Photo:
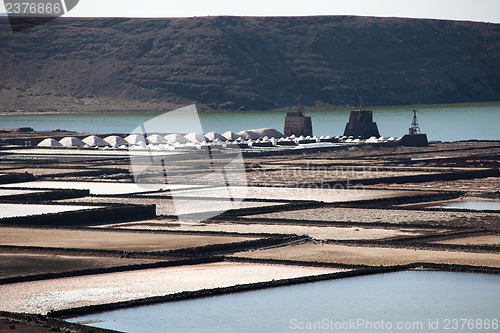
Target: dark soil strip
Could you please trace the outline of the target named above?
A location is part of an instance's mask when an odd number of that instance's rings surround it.
[[[64,248],[45,247],[27,246],[0,245],[0,253],[32,253],[64,255],[80,255],[91,256],[108,257],[129,258],[129,252],[118,250],[92,249]],[[134,258],[141,259],[164,259],[169,257],[165,255],[160,255],[157,253],[142,252],[142,255],[139,255],[139,252],[135,252]]]
[[[97,230],[114,231],[120,231],[124,232],[131,231],[143,233],[170,234],[190,235],[211,236],[219,236],[251,238],[258,238],[283,237],[292,236],[295,234],[260,233],[242,233],[236,232],[214,231],[198,231],[182,230],[182,224],[175,225],[180,229],[178,230],[161,230],[139,229],[128,229],[127,227],[131,226],[148,227],[161,227],[166,225],[159,223],[138,223],[128,223],[124,226],[117,225],[116,227],[106,228],[100,228]],[[172,225],[168,227],[173,227]]]
[[[223,213],[218,216],[228,217],[235,216],[242,216],[260,214],[279,212],[299,210],[324,207],[326,205],[322,202],[312,201],[296,201],[286,204],[273,206],[255,207],[235,209],[230,210]]]
[[[317,183],[312,183],[307,185],[314,186],[330,186],[331,189],[335,186],[347,188],[346,186],[354,184],[371,185],[384,183],[393,184],[419,183],[437,181],[445,181],[469,179],[485,178],[492,177],[500,177],[500,170],[496,169],[485,169],[481,170],[463,171],[450,172],[446,173],[426,174],[391,177],[386,177],[362,179]]]
[[[466,209],[461,209],[443,208],[417,207],[413,207],[409,206],[411,207],[393,207],[388,209],[399,210],[405,210],[424,211],[428,211],[449,212],[459,212],[478,213],[499,214],[500,214],[500,210],[488,210]],[[374,208],[372,207],[367,207],[370,208]]]
[[[459,238],[479,236],[490,235],[493,233],[486,230],[472,230],[470,231],[462,231],[456,232],[456,231],[441,233],[436,233],[425,235],[420,235],[407,237],[403,236],[404,237],[395,237],[392,239],[385,239],[386,242],[393,242],[395,243],[412,241],[410,242],[420,242],[424,243],[441,241],[446,240]]]
[[[295,236],[295,234],[258,233],[242,233],[234,232],[190,230],[162,230],[140,229],[134,229],[120,228],[119,223],[117,227],[93,228],[78,226],[31,226],[28,228],[35,230],[66,230],[77,231],[94,232],[98,233],[101,232],[137,234],[151,234],[182,235],[207,236],[214,236],[252,238],[279,238]],[[162,223],[139,223],[128,222],[125,226],[162,226]],[[11,226],[0,225],[0,231],[4,228],[11,228]],[[178,227],[182,227],[179,223]]]
[[[110,207],[91,209],[79,211],[73,211],[49,214],[18,217],[4,218],[0,220],[0,224],[5,225],[21,225],[25,226],[56,225],[88,225],[105,224],[142,219],[149,219],[156,218],[156,205],[115,205],[114,207]]]
[[[300,266],[311,267],[333,268],[346,269],[361,269],[373,267],[368,265],[351,265],[340,263],[326,263],[322,262],[300,261],[287,260],[269,259],[252,258],[242,257],[226,257],[225,260],[229,262],[255,263],[261,264],[278,265]]]
[[[242,216],[258,215],[261,214],[317,208],[330,207],[334,208],[338,207],[355,208],[375,208],[377,209],[390,207],[392,209],[394,205],[404,204],[416,202],[423,202],[456,199],[464,194],[461,192],[437,192],[414,195],[405,195],[398,197],[384,198],[363,200],[359,200],[347,202],[329,203],[313,201],[296,201],[290,204],[266,207],[257,207],[233,210],[228,211],[220,215],[221,217]],[[396,207],[402,209],[407,209],[402,207]]]
[[[36,178],[31,174],[26,173],[22,174],[14,174],[10,173],[8,174],[4,174],[0,175],[0,184],[7,184],[25,182],[36,180]]]
[[[48,179],[52,180],[53,178],[76,177],[93,177],[91,176],[97,177],[113,175],[118,174],[125,174],[129,175],[128,179],[129,178],[133,179],[133,176],[130,175],[130,171],[128,169],[118,168],[104,168],[100,169],[96,169],[83,171],[77,171],[64,173],[48,174],[38,176],[40,180]]]
[[[311,239],[308,237],[294,235],[293,236],[281,237],[275,237],[234,243],[220,244],[216,244],[199,247],[187,248],[162,252],[153,252],[150,254],[154,254],[185,257],[187,256],[195,258],[199,257],[227,255],[239,252],[264,248],[283,246],[292,243]],[[130,252],[127,256],[134,257],[135,252]]]
[[[50,318],[47,316],[35,314],[14,313],[10,312],[0,311],[0,319],[7,319],[11,327],[10,331],[12,332],[21,327],[30,327],[32,332],[38,332],[37,328],[45,328],[44,332],[47,331],[59,332],[63,331],[85,333],[108,333],[119,332],[117,331],[93,327],[72,323],[56,318]]]
[[[267,224],[288,225],[311,226],[340,227],[374,228],[397,229],[436,229],[441,230],[445,229],[460,230],[470,230],[470,227],[462,226],[434,225],[419,223],[400,223],[378,222],[347,222],[339,221],[305,220],[283,219],[255,218],[242,218],[234,217],[230,218],[226,217],[215,217],[210,219],[210,221],[231,223],[250,224]]]
[[[406,241],[362,240],[326,240],[321,242],[329,244],[369,247],[392,248],[415,249],[421,250],[442,251],[471,252],[469,253],[500,253],[500,248],[495,245],[464,245],[450,244],[428,243],[424,243],[416,241]]]
[[[50,201],[66,199],[79,198],[89,196],[89,190],[77,190],[69,189],[67,190],[63,189],[59,190],[43,189],[25,189],[28,191],[42,191],[44,192],[20,194],[5,196],[0,196],[0,202],[3,203],[30,204],[46,201],[50,202]],[[9,188],[5,187],[1,189],[13,189],[18,190],[18,188]]]
[[[450,192],[437,192],[418,195],[408,195],[397,197],[393,197],[376,199],[347,202],[342,203],[338,206],[353,208],[369,208],[379,209],[381,208],[386,209],[403,210],[411,208],[407,210],[423,210],[421,209],[415,209],[408,207],[393,207],[396,205],[400,205],[414,203],[418,203],[438,201],[450,200],[459,198],[465,194],[463,192],[455,191]],[[449,209],[445,210],[442,211],[450,211]]]

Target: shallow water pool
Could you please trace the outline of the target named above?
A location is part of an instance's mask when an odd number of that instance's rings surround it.
[[[482,210],[500,210],[500,202],[490,201],[462,201],[460,202],[453,202],[443,203],[442,206],[443,208],[452,209],[459,209]]]
[[[352,331],[361,332],[384,331],[405,331],[436,332],[453,330],[458,319],[458,325],[462,325],[461,319],[467,319],[464,325],[497,325],[500,318],[500,276],[476,274],[427,271],[407,271],[401,272],[357,277],[276,288],[127,309],[73,318],[67,321],[89,323],[93,326],[130,332],[277,332],[304,331]],[[481,330],[474,326],[469,332]]]

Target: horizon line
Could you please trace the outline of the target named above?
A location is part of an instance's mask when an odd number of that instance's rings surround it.
[[[318,14],[296,15],[239,15],[235,14],[211,15],[178,16],[74,16],[65,14],[57,18],[73,18],[92,19],[107,18],[116,19],[120,18],[137,19],[179,19],[202,18],[230,17],[267,18],[285,18],[314,17],[360,17],[371,18],[402,19],[425,20],[456,21],[454,22],[470,22],[492,24],[500,24],[500,19],[498,22],[494,21],[467,19],[452,18],[432,17],[423,17],[395,16],[371,15],[341,14]],[[0,17],[9,17],[9,13],[0,13]],[[31,16],[27,15],[23,17],[33,17]],[[18,17],[22,17],[24,16],[16,15]]]

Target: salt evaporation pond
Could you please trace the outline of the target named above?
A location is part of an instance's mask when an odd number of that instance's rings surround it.
[[[100,182],[84,182],[62,181],[34,181],[32,182],[27,182],[11,184],[0,185],[0,188],[4,187],[15,188],[46,189],[64,189],[89,190],[90,194],[97,195],[112,195],[131,194],[156,191],[169,189],[170,190],[190,188],[196,188],[200,186],[186,184],[181,185],[169,184],[168,185],[162,184],[132,183]]]
[[[350,325],[350,321],[359,324],[354,331],[361,332],[386,331],[389,324],[394,328],[400,323],[412,327],[401,331],[437,332],[451,330],[454,324],[453,319],[471,319],[474,325],[489,322],[490,328],[500,319],[500,276],[478,274],[429,271],[407,271],[401,272],[348,278],[240,293],[119,310],[67,319],[71,322],[81,322],[98,327],[130,332],[283,332],[306,330],[307,325],[323,324],[323,330],[350,331],[335,329],[335,325]],[[466,329],[471,332],[476,330]]]
[[[1,203],[0,206],[0,218],[7,218],[27,216],[58,213],[65,212],[92,209],[103,208],[96,206],[82,206],[60,205],[48,205],[26,204],[5,204]]]
[[[462,201],[460,202],[452,202],[444,203],[442,204],[442,208],[453,209],[459,209],[482,210],[500,210],[500,202],[492,201]]]

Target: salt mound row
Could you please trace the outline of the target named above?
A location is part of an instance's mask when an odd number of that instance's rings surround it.
[[[75,137],[66,137],[62,139],[58,142],[63,146],[68,147],[82,147],[86,146],[86,143],[79,139]]]
[[[93,135],[87,137],[82,140],[84,143],[92,147],[102,147],[109,146],[109,144],[101,138],[97,136]]]
[[[115,147],[115,146],[128,145],[128,142],[120,136],[113,135],[105,138],[104,139],[110,146]]]
[[[271,138],[275,137],[274,138],[278,139],[283,137],[283,134],[277,130],[273,128],[263,128],[259,129],[247,130],[239,132],[238,131],[237,135],[246,140],[256,140],[266,138],[264,137]],[[236,139],[231,139],[234,140]]]
[[[241,138],[239,135],[231,131],[228,131],[222,134],[222,136],[226,139],[230,141],[233,141],[238,139]]]
[[[130,134],[129,136],[125,137],[125,139],[129,144],[136,145],[146,145],[145,139],[143,135],[139,134]]]
[[[208,141],[206,137],[203,134],[192,132],[187,134],[184,137],[190,141],[194,143],[197,143],[204,142]]]
[[[149,136],[148,135],[147,139],[149,143],[154,144],[162,144],[167,143],[167,140],[163,137],[157,134],[153,134]]]
[[[246,140],[256,140],[260,138],[261,136],[261,134],[256,132],[252,130],[245,130],[237,133],[237,135]]]
[[[164,137],[168,142],[169,143],[173,144],[178,143],[186,143],[190,140],[187,139],[183,136],[179,134],[169,134]]]
[[[56,140],[51,138],[47,138],[40,142],[37,146],[40,147],[62,147],[62,144],[60,143]]]
[[[206,134],[205,135],[205,136],[208,140],[213,141],[219,140],[222,141],[230,140],[232,139],[228,139],[222,135],[216,132],[210,132]],[[233,140],[235,140],[234,138]]]
[[[282,133],[277,130],[273,128],[261,128],[263,129],[252,130],[252,131],[260,134],[261,136],[260,138],[262,139],[263,137],[274,138],[278,139],[284,136]]]

